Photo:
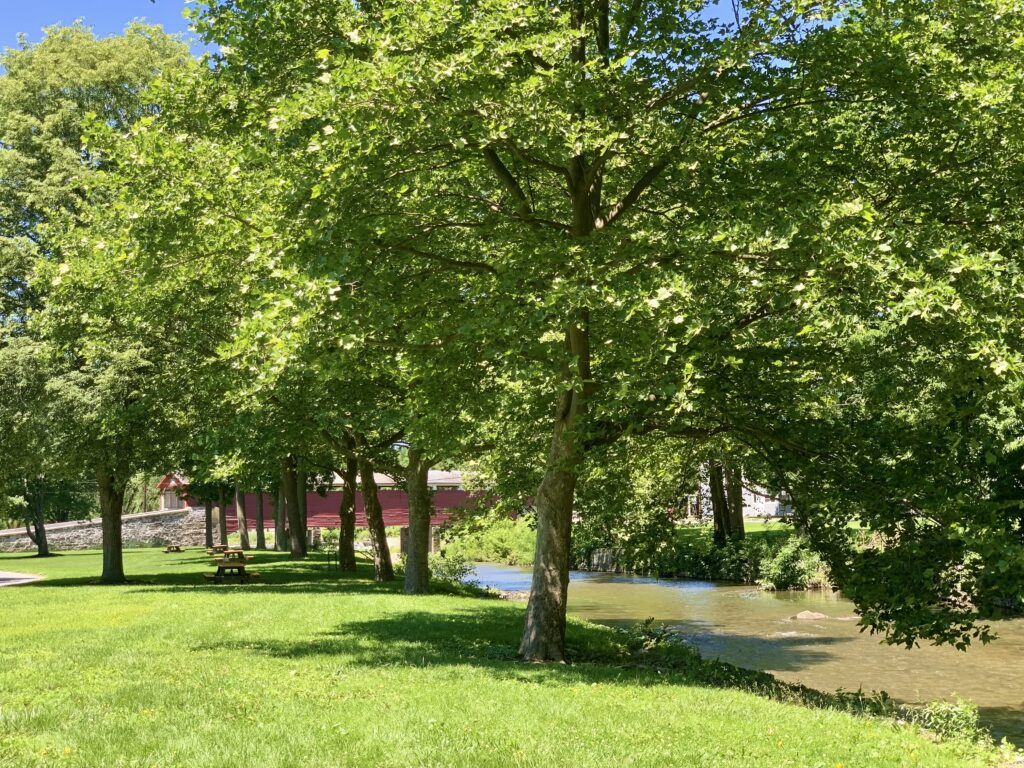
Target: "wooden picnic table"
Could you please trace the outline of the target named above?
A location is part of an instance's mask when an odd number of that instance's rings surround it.
[[[246,571],[246,563],[242,561],[222,559],[216,561],[217,569],[216,574],[208,574],[207,577],[212,579],[215,583],[223,583],[228,576],[233,574],[238,577],[240,583],[247,583],[253,578],[258,577],[258,573]]]
[[[179,553],[183,551],[181,545],[175,544],[168,544],[163,551],[165,553],[172,553],[176,552]]]
[[[217,567],[216,573],[210,574],[205,574],[205,578],[212,580],[216,583],[223,583],[228,576],[236,576],[241,583],[248,583],[254,578],[258,578],[260,574],[256,572],[246,570],[246,566],[251,560],[244,550],[225,548],[218,552],[207,550],[214,556],[214,563]]]

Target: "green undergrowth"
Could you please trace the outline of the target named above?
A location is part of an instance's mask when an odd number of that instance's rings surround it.
[[[779,523],[751,524],[744,539],[727,542],[724,547],[715,547],[709,529],[703,526],[688,526],[678,530],[672,550],[653,566],[658,575],[757,584],[767,589],[777,590],[800,589],[818,589],[830,586],[830,577],[826,566],[804,537],[794,532],[789,526]]]
[[[470,519],[445,531],[445,552],[472,561],[528,566],[533,563],[536,540],[536,531],[532,515],[524,515],[514,519],[503,516],[492,516],[481,519]]]
[[[585,529],[575,538],[573,558],[578,567],[587,568],[594,550],[608,548],[615,551],[614,562],[620,570],[657,576],[748,583],[775,590],[828,588],[831,578],[825,565],[806,540],[785,523],[770,521],[747,521],[745,539],[727,542],[723,547],[715,546],[710,525],[682,525],[653,537],[635,536],[624,542],[589,535]],[[536,538],[535,528],[531,516],[517,518],[489,517],[468,520],[447,530],[446,551],[468,560],[527,566],[532,564]]]
[[[571,619],[567,639],[575,664],[528,665],[514,660],[524,607],[510,602],[462,594],[402,595],[398,584],[374,584],[367,562],[353,575],[328,569],[325,555],[298,564],[275,552],[254,553],[261,580],[249,586],[211,585],[202,580],[210,560],[201,549],[166,555],[156,550],[130,550],[124,557],[131,584],[109,588],[93,584],[101,563],[97,552],[75,552],[43,560],[21,555],[0,555],[0,570],[43,573],[43,582],[0,590],[0,767],[83,766],[205,768],[209,766],[627,766],[981,766],[993,763],[993,750],[964,738],[939,743],[915,726],[843,710],[858,709],[839,699],[814,701],[792,687],[675,648],[650,627],[625,633]]]

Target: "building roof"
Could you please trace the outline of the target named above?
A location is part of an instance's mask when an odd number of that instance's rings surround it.
[[[432,487],[441,486],[456,486],[461,489],[463,482],[461,472],[454,470],[428,470],[427,484]],[[374,479],[378,486],[393,486],[399,484],[396,480],[387,474],[381,473],[374,473]],[[335,475],[334,481],[335,485],[341,486],[342,480],[340,476]]]
[[[450,487],[454,486],[461,490],[463,483],[461,472],[454,470],[429,470],[427,484],[431,487]],[[178,472],[172,472],[166,474],[157,485],[158,490],[162,491],[174,489],[183,489],[187,487],[189,480]],[[374,477],[378,486],[386,487],[398,485],[395,479],[384,473],[374,473]],[[335,473],[334,480],[334,485],[339,488],[342,484],[342,478]]]
[[[188,484],[188,480],[179,473],[175,472],[169,472],[161,479],[157,485],[158,491],[163,491],[180,488],[185,488]]]

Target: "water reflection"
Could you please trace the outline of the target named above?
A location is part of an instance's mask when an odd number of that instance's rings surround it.
[[[623,575],[572,572],[569,596],[570,614],[611,625],[627,625],[651,617],[677,628],[705,654],[745,667],[769,671],[783,679],[825,690],[885,690],[899,701],[913,703],[959,695],[976,701],[994,731],[1024,745],[1024,619],[994,624],[1000,639],[987,646],[977,646],[964,653],[945,647],[927,646],[910,650],[883,645],[879,637],[860,630],[852,603],[832,593],[796,592],[769,593],[747,587],[692,580],[665,580]],[[527,569],[479,563],[474,577],[482,584],[505,590],[526,591],[530,587],[530,573]],[[824,614],[826,618],[800,619],[795,616],[804,611]]]

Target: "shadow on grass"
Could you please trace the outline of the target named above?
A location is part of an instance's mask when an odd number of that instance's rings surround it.
[[[515,660],[522,623],[522,607],[501,601],[455,603],[446,613],[414,609],[418,598],[408,597],[409,610],[362,621],[348,621],[327,632],[296,641],[263,640],[258,633],[246,641],[224,641],[193,646],[194,651],[228,650],[287,659],[320,656],[336,657],[339,664],[366,666],[475,666],[499,678],[534,684],[566,685],[588,683],[658,686],[684,685],[736,689],[778,701],[869,714],[887,714],[877,700],[823,693],[776,680],[768,674],[743,669],[712,659],[699,659],[692,653],[639,653],[626,634],[604,627],[570,620],[567,639],[572,665],[532,665]],[[167,567],[187,570],[155,570],[155,563],[145,564],[152,572],[131,574],[130,592],[238,595],[241,589],[257,594],[401,594],[401,582],[382,583],[372,582],[372,566],[361,562],[357,573],[341,573],[328,567],[322,555],[306,561],[291,561],[286,553],[258,552],[253,567],[262,573],[261,581],[248,585],[215,585],[204,582],[202,573],[213,569],[206,553],[187,552],[182,556],[168,555]],[[740,647],[739,655],[747,660],[770,652],[774,669],[795,669],[830,658],[828,647],[846,639],[813,637],[772,637],[729,635],[730,651]],[[982,707],[981,722],[1017,745],[1024,746],[1024,716],[1019,709]],[[95,581],[94,572],[88,576],[48,579],[23,588],[91,586]],[[716,634],[700,631],[689,634],[698,645],[715,645]]]
[[[127,587],[133,592],[168,593],[197,591],[230,594],[237,589],[256,590],[262,593],[335,593],[341,591],[369,593],[388,593],[402,590],[400,582],[374,583],[372,565],[361,561],[356,572],[342,572],[330,567],[327,558],[317,553],[305,560],[291,560],[286,552],[256,551],[251,554],[250,570],[259,574],[259,578],[245,585],[230,579],[222,584],[214,584],[203,576],[216,570],[211,557],[202,551],[186,550],[186,553],[167,554],[166,571],[149,562],[135,569],[126,558],[127,584],[114,587]],[[100,585],[96,571],[84,575],[49,577],[30,586],[47,588],[92,587]],[[132,550],[126,550],[126,557]]]
[[[497,677],[554,684],[574,684],[596,682],[636,685],[692,685],[742,690],[778,700],[853,711],[867,711],[868,704],[782,682],[765,673],[743,669],[712,659],[702,659],[692,649],[678,647],[666,654],[638,652],[626,634],[585,622],[569,621],[567,649],[574,663],[570,665],[537,665],[520,663],[516,658],[517,646],[522,627],[522,612],[504,602],[491,605],[476,603],[471,609],[451,611],[442,616],[435,613],[409,611],[363,621],[346,622],[335,629],[301,641],[253,639],[196,645],[193,650],[231,650],[291,659],[313,656],[334,656],[344,665],[371,666],[472,666],[484,668]],[[806,638],[782,638],[778,642],[797,659],[805,652]],[[737,637],[738,642],[761,640],[756,638]]]
[[[667,653],[640,653],[628,635],[606,627],[570,620],[566,642],[573,664],[527,664],[516,660],[517,646],[522,627],[522,610],[505,602],[494,601],[440,614],[413,610],[362,621],[349,621],[330,631],[299,641],[254,639],[198,644],[192,651],[228,651],[291,659],[319,656],[336,657],[338,664],[369,667],[392,666],[473,666],[501,679],[534,684],[558,685],[601,684],[638,686],[695,686],[738,690],[774,700],[817,708],[840,710],[859,715],[901,716],[895,703],[883,696],[854,693],[828,693],[780,681],[766,673],[744,669],[714,659],[702,658],[688,648],[669,648]],[[785,654],[792,669],[828,658],[827,650],[812,647],[845,641],[841,639],[786,637],[771,639],[772,654]],[[1018,746],[1024,745],[1024,713],[1015,709],[982,708],[981,721],[998,738],[1005,737]],[[729,635],[730,644],[748,648],[751,655],[764,646],[766,638]]]

